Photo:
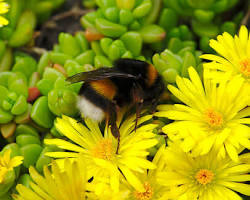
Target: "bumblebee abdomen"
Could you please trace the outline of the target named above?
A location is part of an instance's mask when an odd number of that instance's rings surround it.
[[[148,87],[151,87],[155,82],[158,77],[159,76],[157,71],[153,65],[151,64],[150,63],[147,67],[147,74],[146,83]]]
[[[94,102],[92,102],[87,98],[83,95],[82,95],[78,97],[78,101],[77,105],[81,113],[82,117],[90,118],[91,119],[95,121],[100,122],[105,118],[105,112],[102,108],[97,106]]]
[[[81,88],[79,95],[78,104],[77,104],[80,111],[84,117],[87,117],[92,119],[96,121],[102,121],[105,117],[105,116],[109,109],[111,104],[112,104],[112,100],[116,93],[116,89],[107,85],[105,86],[104,86],[100,84],[104,82],[99,81],[93,81],[94,83],[90,82],[88,83],[84,83]]]
[[[103,80],[98,80],[92,81],[89,83],[91,88],[98,94],[102,95],[103,96],[108,99],[112,100],[115,96],[117,93],[117,88],[113,82],[109,79],[101,79]]]

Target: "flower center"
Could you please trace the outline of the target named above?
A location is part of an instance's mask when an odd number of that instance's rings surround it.
[[[202,169],[199,171],[198,172],[195,177],[198,182],[203,185],[205,185],[209,183],[213,180],[214,175],[212,171],[206,169]]]
[[[240,71],[245,77],[250,78],[250,59],[248,58],[240,62],[240,67],[241,65],[240,70]]]
[[[218,112],[217,112],[212,109],[208,109],[205,113],[205,119],[208,125],[212,128],[219,128],[221,127],[223,123],[223,119],[222,115]]]
[[[92,155],[95,157],[100,158],[106,160],[112,160],[113,157],[115,153],[115,148],[113,147],[112,140],[110,139],[103,139],[101,140],[97,143],[97,144],[92,150]]]
[[[150,200],[152,198],[153,194],[153,190],[149,183],[147,182],[144,183],[145,192],[140,192],[136,191],[135,190],[134,195],[137,200]]]

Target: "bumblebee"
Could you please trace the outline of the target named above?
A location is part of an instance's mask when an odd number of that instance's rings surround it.
[[[79,97],[77,105],[82,115],[97,121],[102,121],[105,117],[108,124],[111,128],[111,131],[114,137],[118,139],[118,145],[119,147],[120,135],[116,122],[118,109],[124,106],[132,104],[135,105],[136,111],[136,117],[135,130],[137,125],[137,121],[140,116],[140,112],[144,106],[149,105],[155,108],[160,97],[164,90],[164,82],[153,65],[146,62],[133,59],[120,59],[114,62],[114,67],[110,68],[101,68],[92,71],[79,73],[66,79],[71,83],[75,83],[84,81],[79,93]]]

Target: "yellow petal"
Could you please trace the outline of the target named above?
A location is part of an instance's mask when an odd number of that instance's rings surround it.
[[[69,150],[69,151],[82,152],[86,152],[86,150],[85,149],[81,147],[66,141],[61,139],[46,139],[45,138],[44,143],[50,145],[55,145],[62,149]]]
[[[10,158],[11,150],[9,149],[5,151],[3,155],[3,161],[6,167],[7,167],[10,161]]]
[[[8,4],[4,2],[0,2],[0,14],[4,14],[8,12],[9,10],[9,5]]]
[[[229,181],[232,182],[230,181],[241,182],[250,181],[250,175],[244,174],[246,175],[234,175],[236,176],[231,175],[227,177],[223,178],[227,181]]]
[[[232,144],[228,143],[225,144],[226,150],[227,152],[230,157],[233,161],[238,162],[238,154],[235,148]]]
[[[19,183],[16,187],[17,190],[21,196],[26,197],[27,197],[27,199],[43,200],[46,200],[42,198],[35,193],[31,190],[20,184]]]
[[[9,166],[7,167],[12,168],[16,167],[23,163],[23,161],[24,157],[20,156],[15,156],[17,157],[14,157],[10,160],[9,165]]]
[[[245,195],[250,196],[250,185],[248,184],[238,183],[230,182],[226,182],[222,185],[224,185],[229,188],[238,192]]]
[[[54,200],[54,198],[53,198],[44,191],[37,185],[32,182],[30,182],[30,185],[33,191],[41,197],[46,200]]]
[[[240,165],[234,166],[230,168],[229,168],[225,171],[228,173],[235,173],[233,174],[238,173],[244,173],[249,172],[250,168],[250,164],[242,164]]]
[[[3,17],[1,15],[0,18],[0,27],[4,26],[9,24],[9,21]]]
[[[48,152],[44,154],[47,156],[57,158],[75,158],[79,156],[79,153],[65,152]]]
[[[132,173],[130,169],[129,169],[125,166],[120,166],[120,169],[127,180],[135,189],[141,192],[144,192],[144,188],[142,184],[138,178]]]
[[[193,84],[195,85],[196,89],[204,95],[204,90],[200,77],[197,72],[193,67],[189,67],[188,70],[190,78]]]
[[[247,44],[248,38],[248,28],[247,30],[246,26],[241,26],[239,33],[239,37],[241,44],[245,46]]]
[[[31,166],[29,169],[29,172],[31,177],[41,188],[45,190],[47,188],[47,184],[45,179],[36,171],[34,167]]]

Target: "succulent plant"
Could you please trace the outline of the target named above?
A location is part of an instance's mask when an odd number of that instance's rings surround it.
[[[202,64],[200,58],[199,60],[199,55],[201,55],[201,52],[195,50],[194,46],[182,46],[184,47],[178,46],[181,48],[177,50],[175,45],[173,45],[173,53],[171,50],[167,49],[165,50],[159,54],[158,53],[153,56],[153,63],[154,65],[162,76],[166,83],[167,84],[172,83],[170,84],[174,84],[176,80],[176,76],[188,77],[188,70],[187,70],[190,66],[194,66],[201,76],[202,68]]]

